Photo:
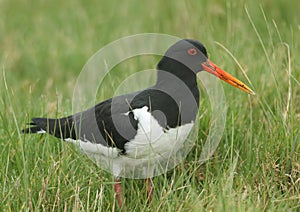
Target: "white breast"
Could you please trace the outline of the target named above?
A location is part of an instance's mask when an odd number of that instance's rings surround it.
[[[139,121],[137,135],[132,140],[125,144],[126,154],[127,152],[127,157],[136,158],[134,159],[154,157],[158,155],[163,155],[168,154],[174,150],[178,149],[178,146],[182,145],[193,125],[193,123],[188,124],[181,126],[177,128],[171,129],[165,131],[159,124],[157,120],[148,111],[148,107],[145,107],[138,109],[133,110],[135,118]]]

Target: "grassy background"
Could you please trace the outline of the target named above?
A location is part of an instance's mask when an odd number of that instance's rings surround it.
[[[300,140],[299,136],[300,116],[300,61],[300,31],[300,2],[279,0],[251,1],[151,1],[143,3],[137,0],[125,2],[117,1],[17,1],[1,0],[0,5],[0,60],[1,64],[0,89],[0,155],[1,159],[0,178],[0,210],[18,211],[23,210],[98,210],[103,211],[118,210],[114,203],[114,196],[112,187],[113,177],[96,166],[72,146],[49,136],[36,136],[22,135],[19,131],[32,116],[50,116],[57,117],[71,113],[73,86],[82,67],[90,56],[104,45],[121,37],[139,33],[150,32],[165,33],[181,37],[195,38],[205,43],[212,60],[223,68],[251,86],[257,94],[253,97],[224,84],[228,108],[226,129],[221,142],[213,157],[205,164],[200,166],[197,162],[201,148],[201,142],[205,140],[210,120],[208,97],[202,92],[200,113],[207,112],[200,122],[199,136],[197,144],[183,164],[166,174],[153,179],[155,187],[154,200],[150,205],[145,204],[145,194],[142,180],[124,180],[127,210],[166,211],[232,210],[236,211],[279,210],[297,211],[300,207]],[[127,62],[118,69],[139,70],[146,68],[154,68],[158,58],[147,57]],[[99,95],[99,100],[109,97],[111,88]],[[250,80],[248,82],[234,58],[238,61]],[[122,80],[117,73],[114,78],[116,84]]]

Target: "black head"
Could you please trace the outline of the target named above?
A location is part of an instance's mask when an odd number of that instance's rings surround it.
[[[195,48],[196,48],[196,50],[201,52],[207,59],[207,53],[206,49],[204,45],[198,41],[193,39],[182,39],[174,44],[167,50],[166,54],[168,54],[172,52],[177,52],[181,51],[187,53],[189,54],[187,55],[196,55],[196,51],[195,53],[193,49],[193,51],[189,53],[188,50]]]
[[[216,76],[222,80],[240,89],[251,94],[255,93],[246,85],[223,70],[209,60],[208,58],[206,49],[203,44],[195,40],[189,39],[184,39],[177,42],[168,49],[163,57],[157,66],[158,70],[162,70],[166,72],[171,73],[176,76],[188,83],[196,81],[196,74],[203,70],[212,74]],[[158,71],[158,82],[166,79],[165,74],[163,74]]]
[[[177,42],[170,47],[166,52],[164,56],[158,65],[159,69],[163,67],[160,66],[164,66],[163,68],[166,69],[165,65],[169,65],[170,67],[176,63],[179,67],[178,63],[193,71],[195,74],[203,70],[202,65],[203,62],[206,62],[207,58],[208,58],[206,49],[203,44],[197,41],[197,40],[188,39],[184,39]]]

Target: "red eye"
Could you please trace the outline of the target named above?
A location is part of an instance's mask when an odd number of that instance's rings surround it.
[[[196,55],[197,54],[197,50],[195,48],[191,48],[187,50],[187,53],[190,55]]]

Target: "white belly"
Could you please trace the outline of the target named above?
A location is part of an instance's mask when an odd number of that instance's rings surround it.
[[[95,162],[100,167],[108,171],[117,176],[128,178],[146,178],[165,173],[169,169],[174,167],[178,162],[182,161],[181,155],[177,153],[184,147],[184,143],[188,136],[194,124],[193,122],[174,128],[168,130],[164,130],[147,110],[148,110],[147,106],[142,108],[133,110],[135,119],[139,121],[137,134],[134,138],[125,144],[126,155],[120,155],[116,148],[108,147],[99,144],[95,144],[88,141],[80,141],[68,140],[78,145],[83,152]]]

